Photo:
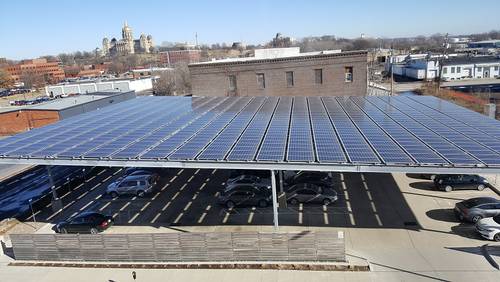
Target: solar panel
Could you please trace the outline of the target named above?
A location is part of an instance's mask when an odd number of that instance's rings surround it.
[[[449,130],[442,134],[447,138],[454,141],[452,142],[484,163],[495,164],[500,164],[500,156],[499,152],[500,148],[500,144],[497,140],[490,138],[485,138],[485,134],[474,128],[449,117],[433,109],[425,108],[425,114],[443,125],[438,127],[440,131],[443,132],[447,129]],[[423,110],[419,109],[420,105],[411,99],[407,98],[408,99],[396,99],[406,104],[419,112],[423,112]]]
[[[278,103],[278,105],[275,111],[262,143],[256,159],[260,161],[284,161],[288,135],[290,115],[292,103],[292,98],[288,97],[281,97]]]
[[[378,153],[385,163],[391,164],[404,163],[409,164],[413,163],[412,159],[407,155],[403,149],[380,128],[370,119],[366,116],[362,110],[347,97],[341,97],[337,99],[341,105],[356,125],[367,140]]]
[[[447,102],[427,97],[212,97],[141,97],[63,120],[45,127],[0,140],[0,158],[4,162],[31,159],[30,163],[38,163],[49,157],[51,163],[73,159],[77,162],[97,163],[106,165],[106,161],[128,160],[127,165],[139,160],[143,164],[174,161],[176,165],[181,162],[226,163],[237,166],[244,162],[251,162],[252,166],[262,164],[269,166],[324,164],[334,169],[339,166],[351,166],[380,168],[388,165],[400,167],[482,167],[500,168],[500,123]]]
[[[385,114],[393,112],[389,106],[385,107],[383,111],[370,103],[368,101],[376,100],[376,97],[352,97],[352,99],[365,113],[369,117],[401,146],[402,146],[409,155],[419,163],[424,164],[449,164],[449,163],[428,146],[412,134],[407,129],[390,118],[390,114]]]
[[[203,160],[224,160],[226,155],[239,137],[248,125],[250,121],[254,118],[257,112],[266,100],[266,98],[260,97],[253,99],[224,129],[199,155],[196,159]]]
[[[321,100],[319,97],[308,97],[309,109],[314,139],[315,151],[319,162],[334,163],[345,163],[347,160],[338,137]]]
[[[252,120],[248,127],[245,130],[227,157],[227,160],[232,161],[254,161],[256,154],[267,128],[278,102],[278,98],[270,96]]]

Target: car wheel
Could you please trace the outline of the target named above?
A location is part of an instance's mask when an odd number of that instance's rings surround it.
[[[145,196],[145,192],[141,190],[137,192],[137,196],[140,197],[144,197]]]
[[[478,215],[477,215],[473,217],[472,218],[472,222],[475,223],[482,219],[482,216]]]
[[[485,188],[486,187],[482,184],[480,184],[479,186],[478,184],[477,190],[479,191],[483,191]]]
[[[98,234],[98,230],[95,228],[91,228],[90,231],[91,234]]]
[[[297,205],[299,202],[297,199],[293,198],[291,199],[290,200],[290,204],[295,205]]]
[[[499,242],[500,240],[500,233],[498,233],[493,236],[493,240]]]
[[[259,207],[263,208],[267,207],[268,204],[267,201],[263,200],[260,200],[258,203]]]
[[[67,234],[68,232],[66,228],[61,228],[59,233],[63,234]]]
[[[332,201],[329,199],[324,199],[323,201],[323,205],[327,206],[327,205],[331,204]]]
[[[110,196],[114,198],[118,197],[118,193],[116,192],[112,192],[111,191]]]
[[[229,209],[231,209],[235,207],[235,203],[232,201],[227,201],[225,204],[225,206]]]
[[[453,191],[453,188],[449,185],[447,185],[444,190],[447,192],[449,192]]]

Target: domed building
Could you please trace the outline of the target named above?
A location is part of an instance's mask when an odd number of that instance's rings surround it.
[[[125,21],[122,31],[122,39],[118,40],[117,41],[114,37],[110,42],[106,36],[102,41],[102,55],[105,56],[124,55],[138,53],[150,53],[154,51],[153,39],[151,35],[141,34],[140,38],[135,40],[133,38],[133,32],[131,27]]]

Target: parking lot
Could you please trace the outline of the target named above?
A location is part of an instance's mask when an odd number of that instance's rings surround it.
[[[174,169],[163,169],[160,173],[160,178],[152,193],[142,197],[124,195],[114,198],[105,193],[106,187],[124,173],[122,168],[99,168],[83,182],[61,195],[63,209],[53,212],[50,203],[35,214],[36,221],[48,223],[45,227],[36,232],[40,233],[53,232],[52,225],[85,211],[96,211],[115,217],[115,225],[105,233],[152,232],[162,232],[166,229],[175,230],[181,227],[195,227],[199,230],[212,230],[216,228],[244,228],[248,230],[266,228],[271,228],[273,224],[272,207],[238,207],[229,209],[217,203],[217,197],[224,187],[229,175],[228,170]],[[456,220],[452,210],[455,203],[460,200],[478,196],[497,196],[490,188],[483,191],[456,191],[449,193],[433,190],[431,181],[401,174],[333,173],[334,188],[339,196],[338,201],[327,206],[319,204],[297,204],[279,208],[279,224],[284,228],[296,229],[321,228],[330,227],[343,229],[348,228],[360,228],[418,230],[429,228],[446,232],[450,231],[470,238],[479,239],[471,224],[461,223]],[[32,216],[25,221],[33,221]]]

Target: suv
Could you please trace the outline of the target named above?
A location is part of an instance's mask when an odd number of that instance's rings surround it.
[[[107,188],[106,193],[113,197],[117,197],[118,195],[129,194],[136,195],[142,197],[147,193],[152,193],[153,187],[156,183],[152,175],[140,175],[138,176],[128,176],[122,179],[120,179],[110,184]]]
[[[457,190],[476,189],[480,191],[485,190],[483,189],[489,185],[486,179],[480,176],[476,175],[437,175],[433,180],[435,185],[438,189],[443,190],[447,192],[452,192],[450,191]]]
[[[234,186],[230,189],[227,189],[222,192],[221,193],[218,198],[218,203],[227,207],[228,208],[233,208],[237,206],[253,206],[257,205],[260,207],[267,207],[271,200],[271,195],[270,191],[257,186],[246,184],[238,184],[240,185]]]
[[[332,189],[327,188],[323,189],[323,188],[313,184],[301,183],[303,184],[297,184],[290,187],[287,193],[287,200],[290,204],[295,205],[299,203],[317,203],[325,205],[328,205],[334,202],[338,199],[337,193]]]
[[[100,213],[94,212],[84,212],[74,217],[62,222],[58,223],[55,227],[55,232],[64,234],[69,233],[87,233],[96,234],[103,231],[111,226],[115,222],[111,216],[104,215]]]
[[[483,218],[492,217],[500,214],[500,201],[494,198],[488,197],[479,197],[477,198],[473,198],[457,203],[454,210],[455,214],[459,220],[464,221],[471,221],[475,223]]]

